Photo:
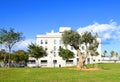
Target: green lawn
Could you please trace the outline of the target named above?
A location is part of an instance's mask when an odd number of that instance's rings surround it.
[[[101,70],[93,71],[74,70],[71,70],[67,68],[0,68],[0,82],[120,82],[120,64],[98,64],[98,68],[102,68]],[[92,65],[88,65],[89,67]]]

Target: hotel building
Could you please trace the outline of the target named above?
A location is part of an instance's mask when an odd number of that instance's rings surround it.
[[[77,65],[78,57],[77,52],[73,47],[69,46],[66,47],[73,52],[74,52],[75,56],[74,58],[67,60],[66,61],[61,58],[58,53],[59,52],[59,48],[63,47],[64,48],[65,48],[64,44],[62,42],[62,33],[66,30],[71,30],[71,28],[67,27],[60,27],[59,30],[59,32],[54,32],[53,29],[50,33],[46,33],[46,35],[37,35],[36,38],[36,44],[40,46],[44,46],[42,47],[47,51],[47,55],[48,56],[44,57],[38,59],[39,63],[38,61],[39,66],[44,67],[58,67],[63,66],[61,67],[68,66],[72,66]],[[86,64],[93,63],[100,63],[101,61],[101,44],[99,44],[98,51],[100,55],[96,56],[88,56],[88,58],[86,60]],[[37,61],[36,60],[35,58],[29,58],[29,61],[32,63],[28,63],[29,68],[30,67],[35,66]],[[83,54],[85,54],[85,46],[83,43],[80,48]],[[101,41],[100,39],[97,40]]]

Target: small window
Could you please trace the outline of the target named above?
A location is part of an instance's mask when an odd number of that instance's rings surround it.
[[[60,49],[63,47],[59,46],[59,50]]]
[[[35,60],[28,60],[28,63],[31,64],[35,64]]]
[[[45,44],[48,44],[48,42],[49,41],[45,40]]]
[[[73,47],[71,45],[71,50],[73,50]]]
[[[54,52],[54,57],[56,57],[56,52]]]
[[[43,40],[42,39],[40,43],[43,44]]]
[[[47,46],[45,46],[45,50],[48,50]]]
[[[87,58],[87,63],[90,64],[90,58]]]
[[[59,44],[61,45],[62,44],[62,40],[59,40]]]
[[[57,60],[53,60],[53,63],[56,64],[57,62]]]
[[[56,46],[54,46],[54,51],[56,51]]]
[[[100,59],[97,60],[100,61]]]
[[[85,50],[84,46],[82,46],[82,50]]]

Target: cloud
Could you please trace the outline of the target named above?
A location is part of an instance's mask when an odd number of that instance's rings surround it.
[[[13,50],[22,50],[20,49],[25,50],[27,50],[28,45],[32,43],[30,42],[35,43],[35,40],[33,39],[26,39],[28,40],[21,41],[14,45]]]
[[[84,27],[80,27],[77,31],[81,33],[87,31],[95,33],[98,33],[102,40],[102,41],[106,43],[106,41],[117,40],[119,40],[120,42],[120,25],[117,25],[117,23],[113,21],[111,21],[107,24],[101,24],[97,22],[96,22],[91,25],[86,26]]]

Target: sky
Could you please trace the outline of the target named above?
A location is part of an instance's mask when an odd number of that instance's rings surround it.
[[[54,30],[56,32],[60,31],[59,30],[59,27],[71,27],[72,30],[75,30],[79,32],[88,31],[93,32],[97,32],[101,38],[102,40],[102,52],[105,50],[107,50],[109,56],[109,52],[112,50],[119,53],[120,54],[120,8],[120,0],[0,0],[0,28],[6,28],[4,29],[14,28],[16,32],[22,32],[25,37],[25,40],[18,45],[18,44],[13,47],[19,49],[25,49],[28,44],[32,42],[35,42],[36,35],[41,34],[46,34],[46,32],[51,32],[49,31]]]

